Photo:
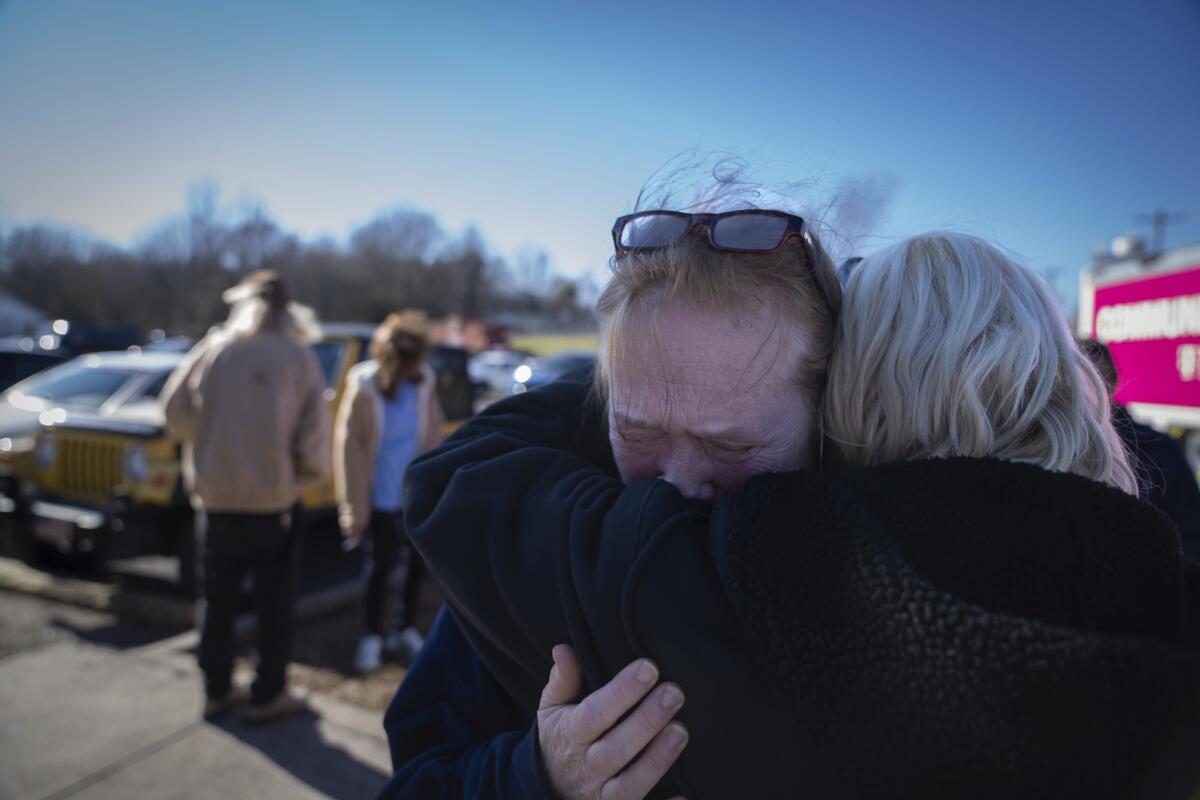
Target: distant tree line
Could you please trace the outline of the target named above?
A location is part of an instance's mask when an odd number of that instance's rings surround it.
[[[0,287],[52,317],[106,324],[134,324],[145,332],[159,328],[171,334],[198,335],[228,313],[220,294],[251,270],[274,269],[286,276],[295,300],[314,307],[322,320],[375,322],[401,307],[421,308],[434,318],[455,314],[473,320],[508,314],[551,317],[564,327],[586,327],[591,321],[590,299],[595,287],[552,275],[547,256],[534,248],[519,254],[511,263],[488,253],[481,234],[472,227],[460,236],[450,236],[431,213],[405,208],[382,213],[353,232],[344,245],[327,239],[307,242],[283,230],[258,206],[234,216],[218,213],[216,189],[209,184],[189,189],[187,213],[165,221],[130,248],[119,248],[60,227],[42,224],[16,227],[0,234]]]

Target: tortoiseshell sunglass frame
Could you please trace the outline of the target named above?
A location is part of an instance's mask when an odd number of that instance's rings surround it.
[[[744,254],[775,254],[781,252],[793,238],[800,241],[805,261],[836,320],[840,305],[834,301],[835,295],[827,285],[826,276],[816,267],[815,246],[806,223],[802,217],[785,212],[767,209],[748,209],[716,213],[690,213],[667,210],[648,210],[618,217],[613,226],[612,234],[617,259],[631,253],[648,252],[668,248],[703,228],[707,243],[712,250]],[[715,237],[715,227],[720,220],[737,216],[766,216],[785,219],[787,223],[778,243],[770,249],[746,248],[736,248],[717,244]],[[621,236],[626,225],[633,220],[655,216],[670,216],[686,220],[687,225],[676,238],[669,242],[657,245],[642,247],[628,246],[621,244]]]

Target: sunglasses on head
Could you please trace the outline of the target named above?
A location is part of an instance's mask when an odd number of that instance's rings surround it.
[[[805,260],[824,296],[827,304],[836,316],[837,308],[833,299],[836,295],[826,285],[826,277],[813,261],[813,245],[803,218],[784,212],[769,210],[744,210],[719,213],[688,213],[664,210],[651,210],[618,217],[614,225],[613,237],[617,258],[633,253],[647,252],[671,247],[693,233],[703,230],[709,245],[713,250],[747,254],[773,254],[781,251],[791,239],[799,240]]]

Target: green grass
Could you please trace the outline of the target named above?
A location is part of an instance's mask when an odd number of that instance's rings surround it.
[[[535,335],[515,335],[510,338],[509,346],[516,350],[526,350],[540,357],[548,357],[564,351],[572,351],[595,352],[598,342],[596,334],[574,334],[566,335],[544,334]]]

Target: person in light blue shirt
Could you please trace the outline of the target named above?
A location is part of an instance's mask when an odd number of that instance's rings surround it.
[[[383,513],[399,513],[402,509],[403,474],[408,465],[418,453],[417,421],[417,385],[410,380],[398,382],[391,397],[383,395],[383,427],[374,470],[375,479],[372,485],[372,511]]]
[[[354,367],[347,379],[346,394],[339,407],[335,431],[334,473],[342,534],[351,545],[363,544],[366,556],[365,633],[356,653],[355,666],[363,672],[379,668],[384,649],[405,651],[412,658],[424,642],[411,620],[426,569],[405,534],[402,502],[404,473],[412,460],[438,443],[445,419],[436,395],[436,378],[427,363],[428,346],[424,316],[415,310],[391,314],[373,335],[369,360]],[[397,563],[404,565],[403,596],[392,635],[385,633],[390,576]]]

